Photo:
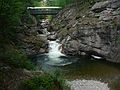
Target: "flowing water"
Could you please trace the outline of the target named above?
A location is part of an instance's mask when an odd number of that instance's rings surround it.
[[[41,69],[48,73],[52,73],[56,71],[56,70],[60,72],[64,78],[68,80],[68,84],[71,85],[71,89],[74,90],[120,90],[120,66],[119,64],[115,64],[108,62],[107,62],[103,60],[96,60],[92,58],[81,57],[77,57],[67,56],[63,54],[60,51],[62,50],[59,47],[62,45],[56,42],[58,41],[49,41],[49,53],[44,54],[42,55],[38,55],[37,58],[37,63],[40,68]],[[78,87],[76,86],[77,84],[78,86]]]

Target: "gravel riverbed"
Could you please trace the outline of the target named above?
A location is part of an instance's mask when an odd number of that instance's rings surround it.
[[[75,80],[71,81],[67,81],[67,85],[72,89],[70,90],[110,90],[107,83],[99,82],[101,81],[89,80]]]

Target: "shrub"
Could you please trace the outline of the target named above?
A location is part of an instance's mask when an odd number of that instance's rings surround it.
[[[4,88],[0,86],[0,90],[6,90]]]
[[[3,52],[2,51],[2,55],[1,53],[0,56],[2,59],[3,61],[4,59],[4,63],[5,62],[11,66],[18,68],[25,68],[29,70],[32,69],[34,69],[34,65],[32,63],[28,58],[25,53],[21,52],[20,50],[9,47],[9,49],[8,49]]]
[[[62,76],[62,75],[59,71],[55,71],[53,75],[51,76],[53,77],[56,82],[57,80],[57,83],[59,87],[60,90],[63,90],[64,88],[65,86],[66,88],[65,81]]]
[[[29,80],[27,80],[25,81],[23,86],[23,90],[52,90],[52,86],[51,88],[52,83],[50,82],[52,82],[52,78],[49,76],[43,76],[41,77],[35,77]]]
[[[53,75],[46,75],[37,77],[33,77],[32,79],[24,81],[22,84],[22,86],[21,90],[63,90],[64,84],[64,80],[58,76],[59,77],[55,76],[59,74],[54,75],[56,74]]]

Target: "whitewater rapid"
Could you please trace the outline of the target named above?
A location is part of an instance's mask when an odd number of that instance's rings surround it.
[[[48,54],[49,58],[53,59],[58,58],[62,56],[65,56],[65,54],[61,53],[61,47],[60,49],[61,44],[59,43],[56,42],[58,41],[49,41],[49,53]]]
[[[47,54],[48,58],[47,56],[48,61],[45,62],[46,64],[54,66],[63,66],[68,65],[73,63],[72,59],[71,61],[70,58],[65,55],[66,54],[61,53],[62,48],[61,47],[62,44],[58,43],[57,39],[56,41],[49,41],[49,52]]]

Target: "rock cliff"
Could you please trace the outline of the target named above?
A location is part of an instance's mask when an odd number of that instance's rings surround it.
[[[17,46],[24,51],[27,55],[32,56],[34,55],[43,53],[48,52],[48,44],[47,37],[48,36],[44,35],[44,32],[45,30],[41,28],[36,19],[34,16],[24,16],[21,21],[22,21],[21,25],[22,26],[18,27],[18,31],[17,35],[18,33],[17,38],[18,36],[17,41],[18,46],[17,44]],[[28,24],[28,21],[30,21],[30,20],[33,22]]]
[[[60,40],[63,46],[62,47],[63,51],[62,52],[69,55],[95,55],[100,56],[104,58],[109,61],[113,62],[120,63],[120,0],[103,0],[105,1],[96,2],[96,3],[92,5],[89,3],[84,3],[72,4],[68,6],[60,12],[54,20],[53,19],[52,25],[54,29],[57,33],[57,36]]]

